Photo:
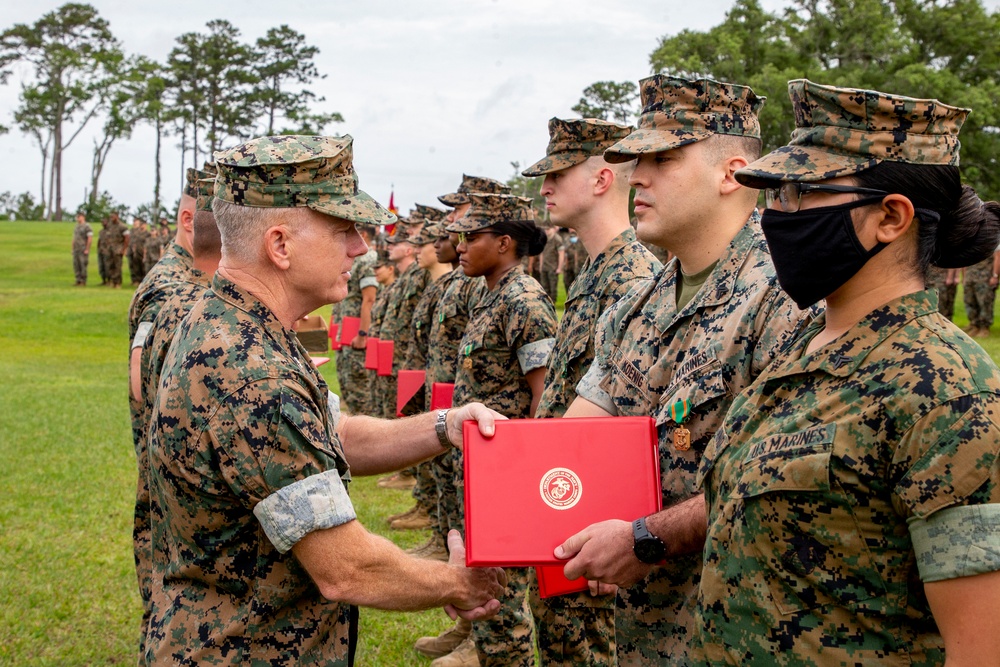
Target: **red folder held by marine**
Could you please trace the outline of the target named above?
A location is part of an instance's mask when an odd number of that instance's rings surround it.
[[[610,519],[630,520],[659,511],[661,503],[659,458],[654,420],[644,417],[509,420],[497,422],[494,438],[480,436],[476,422],[467,421],[463,424],[466,532],[466,560],[468,566],[532,566],[564,564],[553,555],[554,548],[587,525]]]

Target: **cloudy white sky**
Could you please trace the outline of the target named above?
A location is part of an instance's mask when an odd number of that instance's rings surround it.
[[[324,2],[246,0],[233,2],[91,0],[128,51],[164,61],[178,34],[204,30],[205,21],[221,17],[232,21],[248,43],[283,22],[306,35],[308,43],[320,47],[317,66],[327,77],[311,88],[327,98],[321,110],[341,112],[346,120],[327,129],[355,137],[355,162],[362,188],[386,204],[393,187],[397,206],[405,213],[414,202],[436,204],[436,196],[456,189],[463,172],[506,180],[512,173],[511,161],[526,165],[543,156],[547,140],[547,121],[551,116],[573,117],[572,108],[587,85],[599,80],[637,80],[651,73],[648,58],[660,37],[686,28],[706,29],[721,22],[731,0],[632,0],[625,2],[586,0],[328,0]],[[152,200],[155,134],[149,127],[139,127],[131,139],[114,146],[100,185],[131,207]],[[0,138],[0,154],[6,167],[0,179],[0,191],[38,193],[41,158],[34,144],[15,129]],[[76,208],[88,186],[93,133],[84,132],[66,152],[63,178],[64,208]],[[30,23],[64,3],[51,0],[0,0],[0,28],[16,23]],[[163,163],[164,199],[173,200],[178,194],[181,165],[175,137],[166,138]],[[0,123],[10,125],[19,90],[19,73],[0,89]],[[780,0],[763,0],[771,11],[785,4]]]

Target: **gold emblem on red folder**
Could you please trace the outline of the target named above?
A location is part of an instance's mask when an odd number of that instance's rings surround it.
[[[582,483],[577,475],[571,470],[564,468],[553,468],[543,475],[539,488],[542,499],[546,504],[554,509],[563,510],[571,508],[578,503],[582,495]]]

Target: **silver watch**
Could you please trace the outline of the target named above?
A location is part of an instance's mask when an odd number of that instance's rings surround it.
[[[453,444],[447,434],[446,418],[449,411],[448,409],[442,409],[437,411],[437,417],[435,423],[435,429],[439,442],[443,448],[447,449],[453,446]]]

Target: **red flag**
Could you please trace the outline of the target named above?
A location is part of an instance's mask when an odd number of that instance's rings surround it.
[[[394,187],[390,193],[390,197],[388,205],[388,209],[393,215],[398,215],[398,211],[395,205],[394,200]],[[391,224],[385,226],[386,233],[390,235],[394,232],[395,224]]]

